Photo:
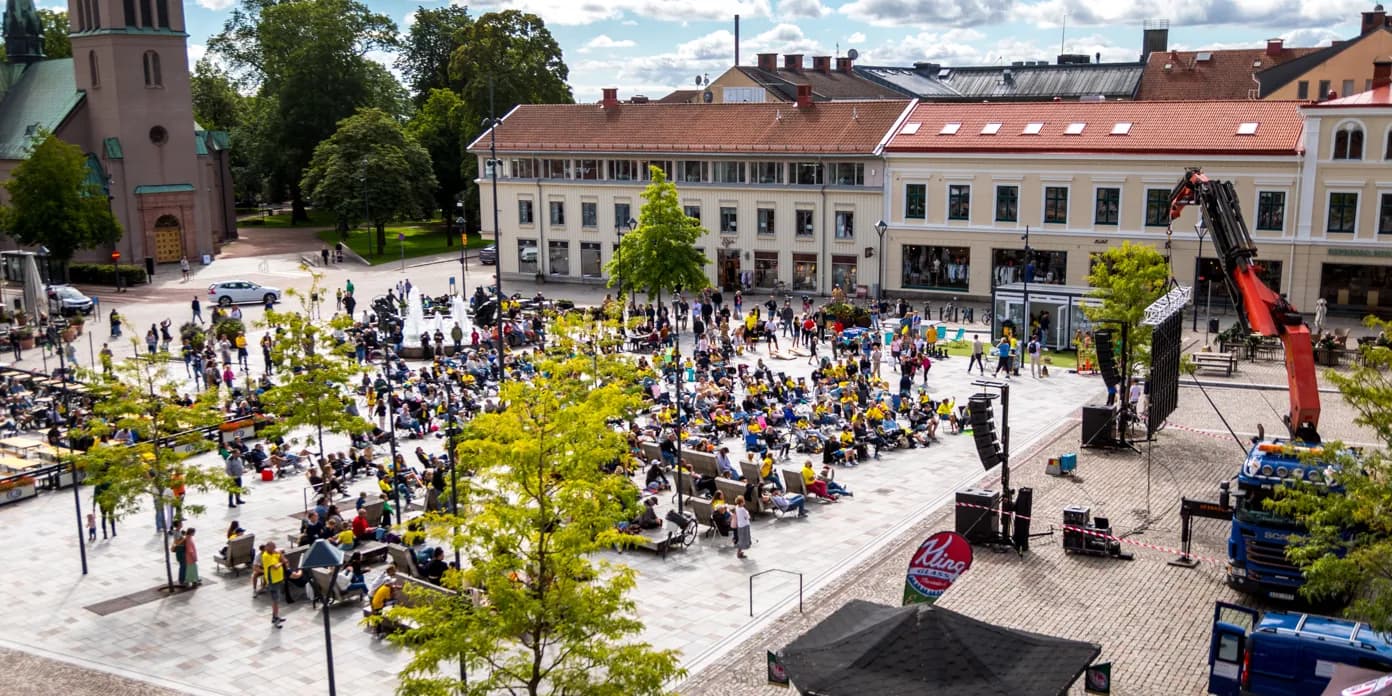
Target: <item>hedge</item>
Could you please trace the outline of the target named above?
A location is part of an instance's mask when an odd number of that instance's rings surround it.
[[[116,285],[116,272],[111,264],[79,263],[73,263],[68,266],[68,276],[70,281],[74,283],[105,285]],[[144,268],[137,265],[119,265],[119,271],[124,285],[129,286],[147,283],[147,276]]]

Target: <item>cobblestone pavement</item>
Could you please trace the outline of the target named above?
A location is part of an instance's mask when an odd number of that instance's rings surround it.
[[[180,693],[145,682],[86,667],[78,666],[69,661],[40,656],[29,652],[0,648],[0,663],[4,664],[4,686],[0,691],[9,696],[38,696],[100,694],[104,696],[173,696]]]
[[[1033,540],[1025,557],[977,548],[973,565],[938,603],[943,607],[1001,625],[1098,643],[1104,647],[1099,660],[1113,662],[1114,694],[1151,696],[1205,693],[1208,628],[1214,601],[1234,601],[1253,606],[1261,604],[1226,587],[1222,562],[1205,561],[1192,570],[1166,565],[1174,554],[1126,544],[1136,560],[1126,561],[1064,554],[1058,533]],[[1152,447],[1141,445],[1142,453],[1077,449],[1080,435],[1076,421],[1069,420],[1027,455],[1015,459],[1011,485],[1034,487],[1034,522],[1030,530],[1037,533],[1061,526],[1061,509],[1071,505],[1089,505],[1094,516],[1109,517],[1116,534],[1131,541],[1172,548],[1179,547],[1179,497],[1214,499],[1217,483],[1233,474],[1241,455],[1229,437],[1173,428],[1162,431]],[[765,682],[765,651],[779,649],[852,598],[897,605],[901,600],[908,559],[927,534],[954,528],[952,506],[945,506],[916,524],[873,558],[857,566],[806,602],[807,613],[789,612],[730,650],[714,664],[691,675],[679,690],[685,696],[735,696],[789,693]],[[1224,560],[1227,526],[1222,521],[1195,521],[1194,555]],[[1179,411],[1210,428],[1215,423],[1212,410],[1196,390],[1182,390]],[[1044,476],[1042,461],[1070,450],[1080,452],[1077,476],[1065,478]],[[1225,389],[1219,404],[1229,411],[1240,408],[1248,393]],[[1326,422],[1347,421],[1347,413],[1326,411]],[[1369,432],[1353,430],[1353,436],[1371,440]],[[998,477],[988,477],[984,482],[998,489]],[[1080,684],[1069,693],[1083,693]]]

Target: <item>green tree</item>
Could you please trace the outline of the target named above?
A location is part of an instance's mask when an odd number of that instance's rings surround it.
[[[471,187],[469,179],[465,177],[466,161],[471,172],[475,167],[473,156],[466,156],[463,125],[467,112],[464,104],[455,93],[445,89],[433,89],[407,126],[407,133],[430,153],[437,186],[434,192],[434,201],[445,217],[452,217],[455,198],[469,199]],[[452,244],[453,235],[448,235],[446,244]],[[477,206],[467,206],[472,213]]]
[[[364,3],[353,0],[244,0],[227,18],[223,31],[210,39],[208,51],[223,58],[243,87],[255,87],[259,96],[271,98],[261,106],[259,136],[266,142],[256,151],[268,159],[258,167],[274,172],[268,188],[285,187],[292,201],[294,220],[308,220],[300,184],[315,147],[334,132],[337,123],[362,107],[379,107],[393,113],[399,113],[401,92],[382,77],[386,74],[367,57],[368,52],[390,50],[397,46],[397,26],[385,15],[372,12]]]
[[[472,117],[466,123],[472,136],[481,131],[480,121],[489,115],[490,79],[492,84],[496,115],[501,118],[517,104],[532,103],[573,103],[573,95],[567,82],[568,72],[560,47],[539,16],[514,10],[482,14],[469,26],[450,60],[450,79],[460,84],[460,96],[472,111]]]
[[[43,28],[44,44],[44,54],[46,58],[53,59],[73,57],[69,37],[69,24],[67,12],[62,10],[44,9],[38,9],[38,15]]]
[[[1086,316],[1094,322],[1105,320],[1119,321],[1128,326],[1133,363],[1149,364],[1152,327],[1140,325],[1147,307],[1164,294],[1171,274],[1166,258],[1152,247],[1125,241],[1122,246],[1110,248],[1099,256],[1087,278],[1089,284],[1093,289],[1090,295],[1101,300],[1101,306],[1083,308]],[[1129,365],[1123,374],[1131,374]],[[1120,330],[1115,341],[1120,344]],[[1102,328],[1117,325],[1098,325]]]
[[[92,438],[96,444],[77,457],[77,466],[87,471],[87,482],[96,487],[98,503],[119,519],[138,512],[147,501],[158,511],[172,506],[175,520],[203,514],[204,506],[188,502],[185,491],[202,493],[214,490],[238,491],[220,467],[204,469],[188,461],[190,457],[214,447],[204,434],[206,429],[224,421],[216,390],[204,391],[189,403],[184,401],[167,371],[168,361],[130,360],[118,364],[112,377],[101,377],[91,372],[83,376],[93,396],[92,414],[78,435]],[[170,520],[166,519],[165,541],[162,545],[168,586],[175,585],[169,554]],[[134,445],[113,438],[120,431],[130,431],[137,437]]]
[[[261,402],[266,413],[276,416],[276,422],[264,430],[267,437],[286,437],[303,427],[314,427],[316,435],[305,439],[317,446],[320,458],[324,456],[323,433],[361,434],[371,430],[371,423],[356,413],[353,380],[363,372],[353,356],[353,343],[334,341],[334,331],[345,331],[353,326],[353,317],[338,312],[325,323],[310,319],[318,310],[312,305],[315,297],[322,304],[326,297],[321,284],[321,275],[316,272],[308,295],[292,290],[286,292],[299,300],[301,311],[267,310],[263,326],[277,329],[271,350],[271,361],[279,377],[273,387],[262,393]]]
[[[650,167],[651,182],[641,195],[644,201],[640,211],[638,228],[624,237],[619,248],[606,269],[611,287],[620,282],[631,288],[643,291],[661,303],[664,291],[699,291],[708,285],[705,269],[710,260],[694,244],[705,233],[699,221],[686,215],[681,205],[676,187],[659,167]]]
[[[110,211],[107,197],[100,184],[91,178],[91,170],[81,149],[47,132],[39,132],[35,137],[28,157],[13,170],[11,179],[4,183],[10,198],[10,204],[0,209],[0,225],[19,243],[31,246],[46,245],[55,259],[68,260],[77,250],[115,243],[121,236],[120,224]]]
[[[198,61],[190,78],[194,116],[196,121],[207,130],[230,131],[241,122],[246,98],[238,92],[236,86],[228,74],[213,61],[207,55]]]
[[[401,676],[400,694],[573,694],[626,696],[661,693],[665,682],[682,674],[675,651],[657,649],[634,638],[642,628],[628,594],[636,582],[633,569],[594,558],[596,552],[636,540],[616,530],[619,523],[637,514],[636,494],[626,477],[606,473],[603,466],[624,454],[624,439],[606,421],[634,412],[642,402],[632,388],[635,375],[614,356],[594,356],[562,350],[565,359],[541,359],[535,378],[508,382],[503,388],[504,411],[477,416],[466,428],[457,451],[461,467],[476,473],[460,483],[460,516],[432,516],[432,532],[459,529],[451,538],[467,560],[467,571],[448,571],[443,582],[452,589],[481,591],[488,606],[474,606],[463,591],[460,597],[420,592],[412,604],[391,609],[390,616],[409,619],[415,627],[392,637],[413,654]],[[612,379],[596,388],[593,377],[595,360],[610,366],[600,370],[627,370],[626,379]],[[459,662],[468,670],[468,684],[449,674]]]
[[[1343,492],[1329,492],[1325,487],[1309,483],[1284,487],[1269,505],[1275,512],[1298,520],[1307,531],[1293,537],[1286,554],[1303,572],[1306,580],[1300,592],[1311,601],[1350,600],[1345,616],[1369,623],[1376,631],[1392,631],[1392,542],[1392,515],[1387,514],[1392,502],[1392,366],[1392,349],[1385,345],[1367,344],[1359,348],[1362,358],[1347,374],[1328,370],[1324,376],[1338,388],[1345,402],[1356,411],[1355,423],[1372,429],[1383,447],[1363,449],[1357,458],[1338,443],[1326,443],[1322,457],[1336,451],[1336,469],[1329,470],[1334,484]],[[1392,323],[1370,317],[1365,323],[1374,330],[1392,331]]]
[[[340,122],[338,131],[316,148],[300,187],[316,200],[317,205],[333,210],[340,221],[358,219],[361,214],[375,227],[378,256],[386,250],[385,224],[400,217],[420,217],[431,207],[436,184],[429,153],[405,133],[401,125],[379,109],[366,109]]]
[[[462,86],[462,78],[451,79],[450,70],[451,57],[463,43],[473,22],[465,5],[448,5],[440,8],[418,8],[414,15],[414,22],[408,31],[395,63],[417,105],[423,105],[436,89],[455,90]]]

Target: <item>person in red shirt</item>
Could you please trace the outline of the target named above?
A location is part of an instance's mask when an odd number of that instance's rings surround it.
[[[352,522],[352,529],[355,539],[359,541],[369,541],[374,540],[376,531],[369,523],[363,511],[359,510],[358,514],[354,518]]]

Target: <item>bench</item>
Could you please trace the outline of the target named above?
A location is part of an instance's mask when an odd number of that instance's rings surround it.
[[[653,551],[661,558],[665,559],[676,540],[676,534],[666,528],[666,521],[661,528],[654,529],[631,529],[627,532],[643,540],[635,544],[635,548],[641,548]]]
[[[761,483],[763,482],[760,475],[760,465],[742,459],[739,463],[740,471],[746,482],[756,482]]]
[[[240,574],[239,567],[244,566],[249,569],[252,567],[257,548],[254,534],[248,534],[229,541],[227,545],[227,556],[215,556],[215,569],[224,568],[233,571],[235,576]]]
[[[1224,372],[1226,376],[1231,376],[1236,367],[1236,354],[1229,352],[1195,352],[1191,356],[1193,362],[1197,368],[1220,370]]]
[[[346,592],[340,590],[335,581],[336,574],[332,568],[315,568],[311,570],[312,576],[312,584],[315,590],[313,601],[317,604],[322,598],[326,606],[331,606],[354,599],[360,601],[366,596],[366,592],[360,588],[354,588]]]
[[[422,579],[398,574],[397,578],[402,585],[401,590],[396,596],[395,606],[404,607],[415,607],[436,597],[448,597],[457,596],[458,592],[434,584]],[[369,605],[362,609],[364,618],[369,620],[375,638],[415,627],[414,622],[400,617],[391,617],[374,613]],[[477,595],[471,591],[470,595],[477,602]]]
[[[717,489],[723,493],[727,504],[733,506],[737,497],[744,496],[747,489],[745,483],[724,478],[716,478]],[[745,502],[746,509],[753,515],[763,512],[760,500],[756,493],[751,499],[747,498]]]
[[[682,455],[682,461],[688,465],[696,473],[705,476],[717,477],[722,475],[716,462],[716,455],[713,453],[683,450]]]
[[[785,470],[782,471],[782,478],[786,487],[785,493],[789,495],[794,494],[802,495],[806,499],[810,499],[806,489],[805,484],[800,471]]]
[[[690,510],[695,517],[697,524],[702,527],[701,536],[708,537],[714,536],[717,530],[713,517],[713,508],[709,500],[696,497],[686,497],[683,502],[685,509]]]
[[[400,574],[413,578],[421,578],[422,574],[416,562],[416,556],[414,550],[407,547],[395,544],[385,544],[386,551],[393,563],[397,568]]]
[[[645,464],[650,461],[655,460],[662,461],[660,447],[658,443],[647,441],[640,441],[639,446],[642,453]]]

